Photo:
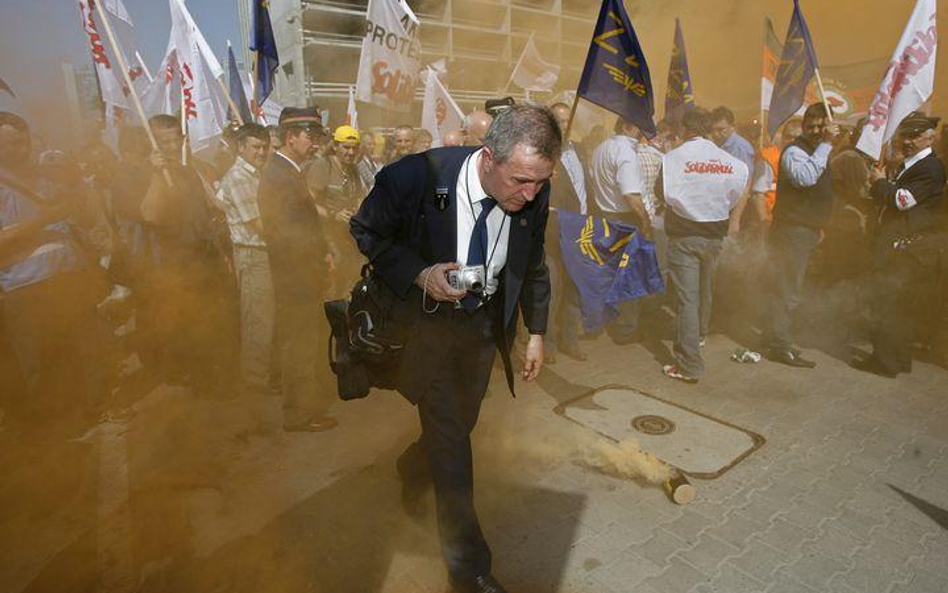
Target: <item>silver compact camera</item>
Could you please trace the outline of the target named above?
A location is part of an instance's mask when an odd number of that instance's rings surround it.
[[[486,287],[486,272],[484,266],[479,265],[475,266],[463,266],[456,270],[447,271],[447,281],[454,289],[471,292],[482,292]]]

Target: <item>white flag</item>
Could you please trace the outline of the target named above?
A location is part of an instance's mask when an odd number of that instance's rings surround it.
[[[122,0],[103,0],[103,7],[111,14],[125,22],[129,26],[135,26]]]
[[[184,0],[170,0],[172,23],[172,37],[177,59],[191,150],[195,153],[212,146],[227,124],[227,103],[216,80],[223,75],[223,70],[184,4]]]
[[[164,58],[153,79],[142,94],[141,99],[146,115],[150,117],[160,114],[172,114],[179,108],[180,84],[180,78],[173,37],[169,41]]]
[[[430,132],[432,136],[432,147],[438,147],[442,145],[442,138],[445,133],[462,129],[464,114],[441,83],[436,72],[429,69],[425,88],[421,127]]]
[[[356,99],[388,109],[405,112],[410,111],[421,67],[421,45],[419,39],[419,21],[404,0],[369,0],[365,36],[363,40],[356,86]]]
[[[346,124],[358,130],[358,115],[355,98],[355,86],[349,86],[348,101],[346,116]]]
[[[118,65],[115,61],[114,56],[106,47],[106,40],[99,31],[98,18],[93,0],[79,0],[78,3],[83,30],[86,34],[99,85],[102,100],[105,106],[105,141],[113,148],[117,148],[119,130],[123,117],[124,110],[128,108],[128,104],[124,82],[119,80],[117,72]]]
[[[551,91],[554,87],[557,81],[560,69],[559,65],[551,64],[543,60],[533,42],[533,36],[531,35],[524,47],[520,57],[511,76],[511,80],[518,86],[526,90]]]
[[[918,0],[912,15],[890,62],[881,85],[872,102],[856,148],[878,161],[882,152],[883,145],[891,139],[900,123],[908,114],[922,106],[932,94],[934,82],[937,43],[936,0]]]

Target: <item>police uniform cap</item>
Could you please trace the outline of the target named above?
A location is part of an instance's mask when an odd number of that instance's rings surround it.
[[[925,132],[925,131],[937,128],[940,118],[929,116],[922,112],[918,111],[914,111],[904,118],[899,125],[898,132],[908,136],[916,136]]]
[[[499,113],[515,105],[515,101],[512,97],[508,96],[497,99],[490,99],[485,101],[485,111],[493,117]]]
[[[301,108],[291,107],[285,107],[281,112],[278,123],[282,126],[305,126],[322,127],[322,120],[318,108],[314,107],[305,107]]]

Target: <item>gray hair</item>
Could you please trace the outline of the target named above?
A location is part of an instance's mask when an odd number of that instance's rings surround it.
[[[538,105],[516,105],[502,111],[495,116],[492,123],[485,136],[485,143],[498,163],[506,162],[511,156],[516,146],[520,145],[534,150],[547,160],[554,161],[559,158],[562,142],[562,134],[550,108]]]

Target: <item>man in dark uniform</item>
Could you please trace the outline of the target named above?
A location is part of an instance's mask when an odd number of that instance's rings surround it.
[[[322,387],[327,384],[328,367],[320,357],[326,342],[321,303],[323,298],[327,272],[332,271],[332,259],[328,251],[319,215],[302,173],[302,166],[315,146],[314,140],[322,133],[318,108],[288,108],[282,111],[279,124],[282,144],[262,173],[258,194],[258,201],[264,237],[268,248],[276,305],[276,324],[280,337],[284,424],[284,430],[316,432],[333,428],[337,421],[325,414],[332,400],[330,392]]]
[[[833,214],[833,196],[832,179],[828,162],[834,141],[839,132],[838,126],[832,123],[825,104],[817,103],[808,107],[804,115],[801,135],[787,145],[781,154],[777,182],[777,197],[770,237],[773,262],[772,290],[769,315],[764,324],[764,342],[767,357],[772,361],[796,367],[813,368],[816,363],[802,357],[800,351],[794,347],[791,337],[792,314],[799,302],[809,258],[822,239],[823,231]]]
[[[529,334],[522,377],[529,381],[535,379],[543,362],[543,337],[547,324],[550,287],[544,252],[544,234],[548,213],[548,182],[560,151],[561,133],[550,110],[535,106],[517,106],[500,113],[486,135],[484,148],[441,148],[404,158],[380,171],[374,187],[350,225],[361,251],[373,264],[375,273],[399,298],[396,314],[413,328],[402,353],[396,375],[397,390],[418,406],[423,436],[403,453],[397,466],[406,486],[420,491],[433,480],[437,502],[439,530],[451,584],[457,592],[501,593],[505,591],[491,575],[491,554],[479,526],[473,503],[472,451],[470,438],[488,382],[496,350],[500,352],[509,388],[514,391],[510,352],[520,309]],[[446,274],[465,266],[482,271],[486,286],[479,292],[459,290],[450,284]]]
[[[881,166],[869,172],[873,181],[870,192],[881,208],[873,249],[872,291],[873,295],[873,354],[867,359],[853,360],[855,368],[893,379],[898,373],[911,371],[912,361],[911,353],[914,324],[912,314],[917,310],[916,299],[920,289],[937,276],[944,251],[945,220],[943,206],[946,177],[944,165],[931,150],[939,118],[929,117],[919,112],[913,112],[902,121],[896,135],[896,147],[906,158],[891,179],[887,179]]]

